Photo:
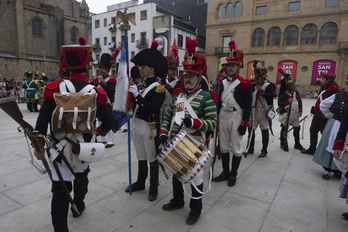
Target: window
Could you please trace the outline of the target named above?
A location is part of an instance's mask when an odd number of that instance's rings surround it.
[[[95,20],[95,28],[100,28],[100,20]]]
[[[76,27],[72,27],[70,31],[70,39],[72,43],[76,43],[77,41],[77,33],[78,29]]]
[[[141,17],[139,18],[142,20],[146,20],[147,18],[147,10],[143,10],[145,11],[141,11],[140,14]]]
[[[220,6],[219,4],[218,11],[218,19],[221,19],[225,17],[224,13],[225,9],[223,4],[221,4]]]
[[[264,29],[260,28],[256,28],[258,29],[255,29],[252,35],[252,46],[255,47],[263,47],[264,45],[264,39],[265,33]]]
[[[291,25],[287,27],[284,32],[284,38],[283,45],[297,45],[298,43],[298,37],[299,31],[298,27],[294,25]]]
[[[288,7],[288,11],[299,11],[300,9],[300,3],[299,1],[297,2],[289,2]]]
[[[278,46],[280,45],[281,35],[281,31],[279,27],[272,27],[268,32],[267,42],[267,46]]]
[[[135,41],[135,33],[132,33],[131,36],[131,42],[134,43]]]
[[[32,35],[37,36],[42,36],[42,23],[40,19],[35,19],[33,20],[32,21]]]
[[[332,22],[328,22],[323,25],[320,32],[320,44],[334,44],[336,43],[337,31],[338,31],[337,24]]]
[[[135,52],[133,51],[131,51],[131,59],[134,58],[135,54]]]
[[[111,24],[117,25],[116,24],[116,19],[117,18],[113,17],[111,19]]]
[[[241,17],[242,13],[242,4],[241,2],[237,2],[235,5],[234,17],[238,18],[236,17]]]
[[[229,47],[228,43],[232,40],[231,37],[232,36],[224,36],[223,39],[223,52],[226,53],[227,53],[228,49],[229,51]]]
[[[232,3],[228,3],[226,9],[226,18],[232,18],[233,14],[233,7]]]
[[[187,19],[189,21],[191,21],[191,16],[192,15],[188,14]]]
[[[105,17],[104,22],[104,27],[107,27],[107,19]]]
[[[266,6],[258,6],[260,7],[256,7],[256,15],[265,15],[266,13]]]
[[[339,0],[326,0],[325,6],[328,7],[332,7],[339,6]]]
[[[308,24],[303,28],[302,33],[301,43],[302,45],[307,44],[314,44],[316,43],[317,33],[317,26],[314,24]]]
[[[147,46],[147,43],[146,39],[147,35],[146,37],[146,32],[141,32],[140,35],[140,46]]]
[[[107,37],[104,37],[104,45],[107,45]]]
[[[178,34],[178,47],[181,48],[183,47],[183,35]]]
[[[96,38],[95,41],[96,44],[100,44],[100,39],[98,38]]]

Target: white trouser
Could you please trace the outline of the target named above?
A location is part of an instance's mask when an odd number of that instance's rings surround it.
[[[228,153],[231,151],[234,155],[239,157],[241,156],[243,151],[242,146],[242,142],[243,136],[239,135],[238,131],[242,118],[240,114],[237,111],[229,112],[221,110],[220,112],[219,119],[219,142],[221,153]]]
[[[268,118],[266,117],[266,113],[264,108],[260,107],[257,107],[255,110],[255,117],[253,122],[252,120],[253,129],[256,129],[259,125],[261,130],[266,130],[270,129]],[[251,119],[252,118],[253,120],[253,115],[254,111],[252,111]]]
[[[154,138],[150,139],[150,135],[151,131],[150,127],[147,122],[141,119],[135,117],[134,120],[133,141],[135,147],[136,153],[138,160],[147,160],[151,162],[155,161],[157,156],[155,146],[155,142]]]
[[[65,181],[67,181],[72,182],[75,178],[71,172],[68,168],[67,166],[58,166],[64,180]],[[81,173],[85,171],[88,167],[88,164],[79,164],[81,165],[72,166],[73,169],[75,173]],[[52,169],[52,179],[55,181],[59,181],[59,179],[55,169],[54,170],[53,165],[51,165]]]

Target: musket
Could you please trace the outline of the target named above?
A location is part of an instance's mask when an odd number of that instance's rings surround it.
[[[289,136],[287,136],[289,125],[289,121],[291,113],[292,104],[292,102],[289,106],[287,114],[287,119],[285,127],[281,136],[283,137],[284,141],[284,151],[288,151],[289,150],[288,146],[288,142],[287,137]],[[291,97],[292,99],[295,91],[296,90],[294,90],[291,95]]]
[[[38,135],[37,137],[38,132],[34,131],[33,127],[23,119],[23,115],[20,110],[14,98],[9,97],[7,98],[0,99],[0,108],[6,112],[11,118],[17,122],[20,126],[18,129],[20,132],[23,131],[25,135],[31,142],[35,149],[36,150],[41,153],[45,153],[43,148],[38,141]],[[40,172],[40,171],[37,166],[36,168],[34,161],[30,163],[42,174],[47,173],[52,181],[52,175],[50,167],[45,157],[43,157],[42,162],[44,166],[45,170],[41,170],[44,172]]]
[[[309,116],[307,115],[303,117],[299,122],[300,123],[305,120],[307,120],[305,119]],[[291,132],[289,131],[293,130],[293,127],[291,128],[286,132]]]
[[[57,149],[52,141],[54,141],[49,137],[51,136],[43,136],[43,138],[46,144],[46,151],[48,156],[51,160],[55,171],[56,171],[57,175],[63,191],[65,194],[73,209],[77,214],[80,214],[74,201],[71,196],[63,178],[57,163],[57,160],[51,158],[52,154],[51,153],[51,149]],[[68,162],[65,157],[62,153],[58,151],[60,157],[61,156],[62,157],[64,162],[65,162],[69,169],[75,177],[76,178],[77,178],[76,175],[72,169],[72,168]]]

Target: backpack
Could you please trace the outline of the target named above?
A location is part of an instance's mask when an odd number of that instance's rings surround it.
[[[63,80],[59,85],[60,93],[54,93],[54,99],[57,105],[53,112],[51,120],[51,126],[52,132],[59,128],[63,128],[69,133],[85,133],[90,134],[94,133],[95,129],[94,127],[96,115],[97,97],[96,91],[93,85],[88,84],[81,90],[77,93],[73,85],[70,80]],[[68,87],[69,91],[66,91]]]

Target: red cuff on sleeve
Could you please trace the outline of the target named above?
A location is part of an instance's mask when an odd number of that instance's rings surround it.
[[[105,84],[102,80],[100,83],[99,81],[99,85],[101,85],[101,86]]]
[[[340,140],[336,141],[335,141],[334,145],[333,150],[341,150],[341,152],[344,148],[344,141],[338,141]]]
[[[168,131],[161,129],[159,133],[161,136],[163,134],[168,135]]]
[[[195,118],[191,118],[192,122],[192,124],[191,128],[194,129],[199,129],[201,127],[202,123],[200,120]]]

